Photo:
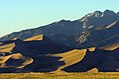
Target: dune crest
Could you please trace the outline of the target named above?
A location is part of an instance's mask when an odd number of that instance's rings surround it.
[[[43,40],[43,35],[37,35],[35,36],[34,36],[24,40],[25,41],[38,41]]]

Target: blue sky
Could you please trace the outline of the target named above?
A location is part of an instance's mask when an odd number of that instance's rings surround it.
[[[12,32],[18,31],[26,29],[38,27],[42,25],[44,25],[57,21],[64,19],[69,20],[74,20],[79,19],[83,16],[88,13],[93,12],[97,10],[103,11],[107,9],[113,10],[113,11],[117,12],[119,11],[119,7],[118,6],[119,0],[85,0],[0,0],[0,36],[2,36],[8,34]]]

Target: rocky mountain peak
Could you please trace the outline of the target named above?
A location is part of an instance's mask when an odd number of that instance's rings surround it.
[[[105,16],[109,16],[114,15],[112,16],[117,16],[117,14],[113,11],[109,10],[105,10],[103,13],[103,18]]]
[[[103,13],[100,11],[96,11],[93,13],[95,17],[100,18],[101,17]]]
[[[117,14],[119,17],[119,12]]]
[[[63,20],[65,19],[61,20],[55,23],[62,23],[60,24],[64,23],[62,24],[70,22],[72,21],[69,20]]]
[[[81,18],[81,22],[82,21],[92,18],[99,18],[112,16],[115,17],[116,15],[116,18],[118,14],[119,16],[119,12],[117,13],[116,13],[113,11],[106,9],[108,10],[103,11],[105,12],[98,11],[92,12],[94,13],[89,13],[83,17]]]

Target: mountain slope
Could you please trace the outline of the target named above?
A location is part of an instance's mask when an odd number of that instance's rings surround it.
[[[95,13],[90,13],[81,18],[81,19],[73,21],[66,20],[62,20],[58,22],[51,23],[51,24],[36,28],[32,29],[23,30],[19,32],[15,32],[11,34],[5,36],[1,38],[0,39],[2,41],[6,40],[10,40],[14,38],[19,38],[23,40],[28,38],[34,36],[41,34],[42,34],[55,41],[62,44],[73,47],[77,47],[77,43],[76,38],[81,32],[87,29],[89,29],[95,27],[106,26],[113,23],[114,22],[118,20],[119,20],[119,16],[118,13],[112,12],[114,11],[106,10],[104,12],[98,11],[93,12]]]
[[[62,20],[58,22],[55,22],[51,24],[44,26],[32,29],[29,29],[18,32],[13,33],[6,36],[0,39],[3,41],[4,40],[10,40],[14,38],[19,38],[23,40],[36,35],[42,34],[46,36],[51,36],[57,34],[55,35],[60,34],[62,35],[63,33],[63,35],[66,34],[72,35],[76,33],[76,32],[80,32],[82,29],[81,25],[82,27],[82,23],[80,22],[76,22],[70,21]],[[72,28],[73,26],[73,30]]]
[[[86,30],[80,33],[79,37],[77,37],[77,41],[79,42],[79,47],[87,47],[94,46],[99,47],[109,45],[114,43],[119,42],[119,30],[118,32],[119,26],[119,21],[116,21],[112,23],[112,24],[104,26],[96,27]]]
[[[93,12],[95,13],[90,13],[81,18],[80,21],[83,22],[84,28],[96,27],[101,26],[108,25],[115,21],[119,20],[119,18],[118,14],[110,10],[105,10],[104,12],[98,11]]]

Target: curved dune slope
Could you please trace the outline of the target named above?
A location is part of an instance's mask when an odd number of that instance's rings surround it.
[[[58,61],[63,61],[65,64],[64,65],[57,68],[59,70],[60,70],[66,67],[74,64],[81,61],[84,57],[86,54],[86,49],[78,50],[77,49],[63,53],[59,54],[54,54],[53,56],[63,57]]]
[[[11,44],[7,44],[0,46],[0,53],[5,52],[11,52],[11,50],[15,47],[15,43],[9,43]]]
[[[30,38],[23,40],[26,41],[33,41],[38,40],[36,41],[40,40],[38,41],[43,40],[43,35],[36,35],[38,36],[34,36]]]
[[[11,40],[5,41],[2,42],[5,43],[0,45],[1,61],[0,60],[1,66],[1,70],[2,68],[1,72],[6,72],[4,71],[8,72],[7,71],[11,72],[12,72],[11,69],[6,71],[4,68],[11,68],[12,68],[13,71],[18,71],[20,70],[13,70],[15,68],[18,69],[23,69],[21,70],[25,72],[30,71],[42,71],[40,72],[45,71],[51,71],[57,69],[57,67],[63,64],[63,62],[58,61],[59,59],[59,57],[47,56],[47,54],[50,54],[69,51],[71,48],[68,47],[64,45],[58,43],[50,39],[49,38],[42,35],[37,35],[39,36],[35,36],[27,39],[23,41],[17,38],[12,40],[11,42]],[[47,62],[44,60],[48,59],[48,61]],[[16,53],[20,52],[19,53],[19,54]],[[52,64],[52,68],[51,66]]]
[[[0,68],[22,68],[27,65],[32,63],[33,61],[33,59],[26,57],[22,56],[20,53],[15,53],[17,54],[13,54],[6,56],[1,56],[0,59],[0,64],[1,64]],[[12,61],[11,62],[11,60],[12,60]],[[16,63],[16,61],[17,61],[17,62]],[[4,65],[3,66],[3,64],[4,64]]]
[[[62,72],[60,73],[67,72],[96,72],[119,71],[119,51],[118,46],[119,48],[119,43],[117,43],[102,47],[98,48],[94,47],[83,49],[76,49],[70,48],[64,45],[58,43],[52,40],[47,37],[42,35],[38,35],[27,39],[23,41],[17,38],[17,39],[7,41],[3,41],[3,44],[0,44],[0,72],[50,72],[57,73]]]

